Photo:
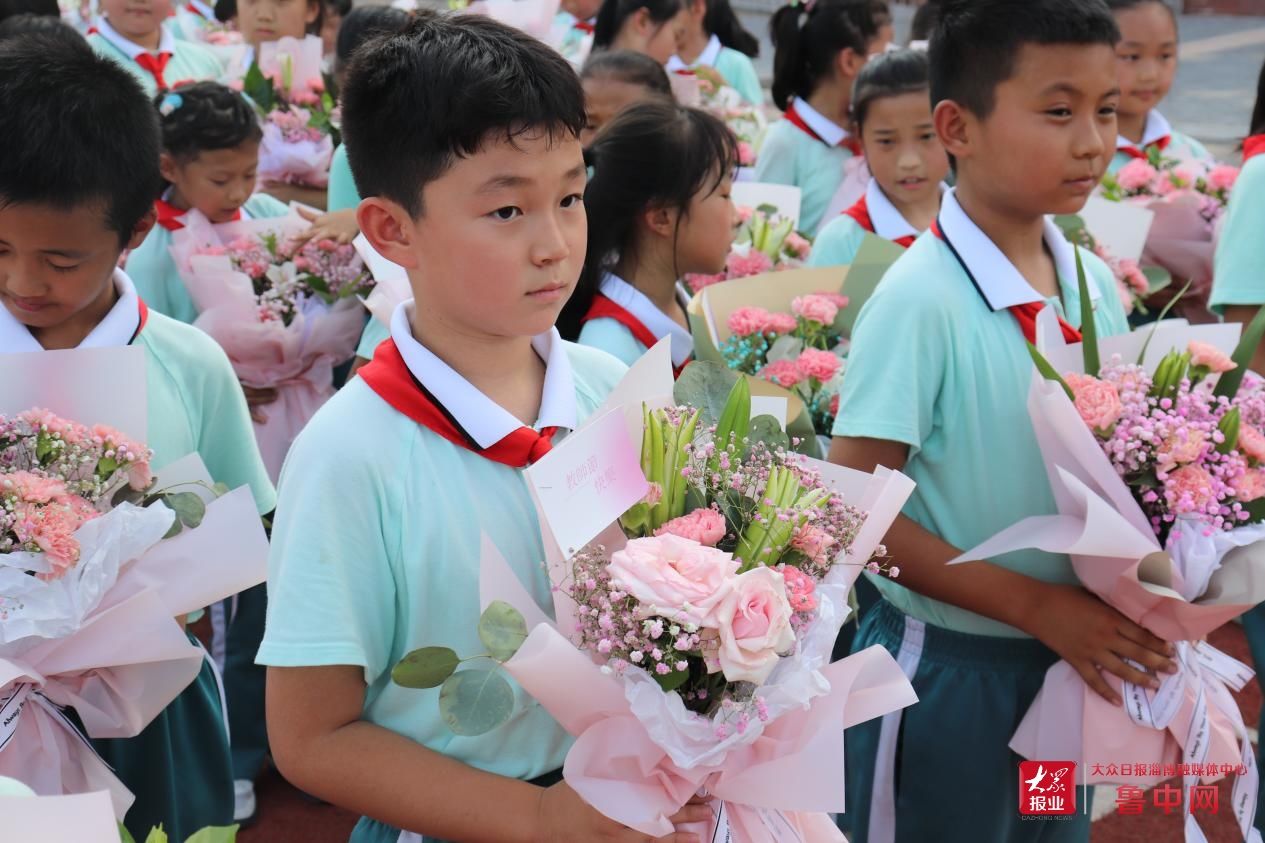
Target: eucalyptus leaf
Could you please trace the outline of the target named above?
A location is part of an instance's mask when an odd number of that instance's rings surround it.
[[[749,432],[749,447],[758,442],[764,443],[771,452],[779,449],[790,450],[790,438],[784,431],[776,418],[768,414],[755,417],[751,420]]]
[[[196,528],[201,524],[206,512],[206,505],[199,495],[193,492],[176,492],[163,495],[161,500],[175,512],[180,523],[189,528]]]
[[[674,398],[675,402],[697,408],[700,412],[700,425],[707,426],[716,425],[721,417],[732,387],[740,375],[724,366],[709,361],[695,361],[685,368],[675,385]]]
[[[785,359],[792,360],[798,358],[804,349],[804,343],[802,339],[789,335],[782,335],[777,338],[766,353],[766,359],[769,363]]]
[[[142,501],[145,501],[146,493],[142,490],[137,490],[126,484],[116,491],[111,500],[111,505],[116,507],[125,502],[137,505],[142,505]]]
[[[504,662],[513,657],[527,637],[528,633],[524,617],[516,608],[502,601],[494,600],[485,610],[480,618],[477,629],[479,637],[491,656],[498,661]]]
[[[230,826],[213,826],[204,828],[196,832],[187,839],[185,843],[235,843],[240,826],[235,824]]]
[[[452,675],[460,663],[460,659],[452,649],[444,647],[425,647],[410,651],[392,670],[392,680],[395,684],[405,687],[419,689],[438,687]]]
[[[475,736],[487,733],[506,722],[512,716],[514,701],[513,689],[497,669],[470,669],[455,673],[444,682],[440,691],[439,706],[441,715],[446,724],[455,734],[463,736]]]

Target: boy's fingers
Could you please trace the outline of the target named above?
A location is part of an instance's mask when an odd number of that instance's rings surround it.
[[[306,208],[307,207],[299,206],[296,209],[299,215],[310,222],[315,222],[321,216],[320,212]]]
[[[1074,667],[1089,687],[1106,700],[1114,705],[1118,705],[1122,702],[1119,697],[1102,676],[1098,669],[1090,663],[1072,663]]]
[[[668,843],[701,843],[699,836],[695,833],[681,832],[677,832],[659,839]]]
[[[1156,636],[1148,630],[1123,617],[1118,627],[1118,631],[1122,636],[1154,653],[1167,657],[1175,655],[1175,649],[1172,644]]]
[[[1111,647],[1112,651],[1124,658],[1130,659],[1142,665],[1155,673],[1171,673],[1176,672],[1176,665],[1172,660],[1126,638],[1122,638]]]
[[[675,825],[710,821],[715,816],[711,808],[705,804],[688,804],[669,819]]]
[[[1113,653],[1108,653],[1103,656],[1101,663],[1102,668],[1121,679],[1142,687],[1158,688],[1159,680],[1155,677],[1130,665]]]

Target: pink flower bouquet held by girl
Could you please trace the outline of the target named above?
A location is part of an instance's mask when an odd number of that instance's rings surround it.
[[[322,75],[322,43],[320,37],[308,36],[301,40],[288,37],[261,45],[258,62],[249,69],[243,82],[243,90],[260,111],[264,135],[260,148],[258,178],[263,183],[278,182],[320,187],[327,185],[337,132],[337,110]]]

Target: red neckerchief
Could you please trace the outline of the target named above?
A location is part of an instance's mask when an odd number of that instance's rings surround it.
[[[838,144],[831,145],[807,124],[803,118],[798,112],[793,101],[784,112],[784,117],[792,124],[816,140],[829,146],[838,146],[849,150],[854,155],[859,156],[863,154],[859,141],[850,134],[846,134]]]
[[[1044,300],[1018,305],[1014,305],[1008,308],[1017,321],[1025,339],[1030,343],[1036,345],[1036,317],[1045,306]],[[944,242],[983,297],[983,293],[969,269],[949,240],[944,235],[937,220],[931,225],[931,230],[936,238]],[[1082,332],[1069,324],[1060,316],[1058,322],[1066,343],[1082,342]]]
[[[128,343],[130,345],[138,338],[147,322],[149,310],[145,302],[138,295],[138,310],[139,314],[138,325],[134,333]]]
[[[146,52],[139,53],[134,60],[143,69],[150,73],[153,77],[160,91],[167,90],[168,87],[163,75],[168,63],[172,57],[172,53],[163,51],[156,55]]]
[[[842,214],[851,218],[864,230],[873,233],[877,233],[868,210],[867,197],[863,194],[853,206],[844,210]],[[890,241],[907,249],[913,244],[916,238],[914,235],[904,235]]]
[[[162,199],[154,201],[157,214],[157,224],[169,231],[176,231],[184,228],[183,217],[188,211],[179,209]],[[243,218],[240,207],[230,221],[239,221]]]
[[[492,461],[514,468],[524,468],[545,456],[552,447],[552,439],[559,428],[548,427],[539,432],[524,425],[488,448],[482,448],[433,397],[409,370],[393,339],[387,339],[378,346],[370,363],[361,368],[357,373],[367,385],[394,409],[448,441]]]
[[[630,331],[637,342],[649,349],[658,342],[658,338],[632,313],[608,297],[597,293],[588,311],[581,319],[581,324],[600,318],[612,319]],[[674,377],[679,377],[684,368],[693,360],[687,359],[682,365],[673,367]]]
[[[1246,138],[1243,143],[1243,158],[1244,162],[1260,154],[1265,154],[1265,134],[1258,134]]]
[[[1145,150],[1153,146],[1157,148],[1162,152],[1167,148],[1171,141],[1171,136],[1165,135],[1147,144],[1140,149],[1132,145],[1120,148],[1118,151],[1122,152],[1131,158],[1142,160],[1147,160],[1148,156]]]
[[[190,3],[185,6],[186,11],[204,19],[208,19],[194,4]]]
[[[595,24],[586,20],[579,20],[577,19],[573,25],[573,28],[587,34],[593,34],[595,30]]]

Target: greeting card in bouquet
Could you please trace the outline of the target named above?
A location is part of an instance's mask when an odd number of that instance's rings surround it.
[[[486,15],[501,22],[530,34],[539,39],[548,43],[552,33],[554,21],[558,13],[560,5],[559,0],[476,0],[467,7],[466,13]]]
[[[39,406],[64,418],[92,418],[94,422],[112,427],[139,441],[147,438],[147,411],[146,355],[142,347],[129,346],[92,349],[91,354],[79,349],[48,351],[0,356],[0,415],[13,415]]]
[[[1112,202],[1095,195],[1090,197],[1079,214],[1090,232],[1114,257],[1135,261],[1140,260],[1155,216],[1155,212],[1141,206]]]
[[[734,183],[731,198],[735,205],[756,208],[763,206],[771,207],[777,216],[790,220],[793,226],[798,226],[802,196],[802,191],[798,186],[748,181],[739,181]]]

